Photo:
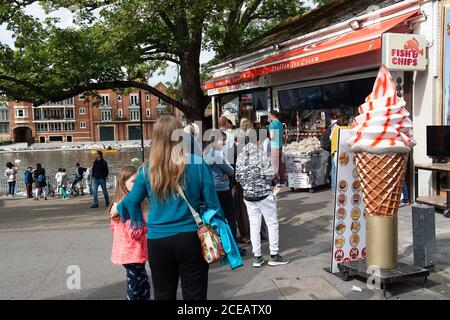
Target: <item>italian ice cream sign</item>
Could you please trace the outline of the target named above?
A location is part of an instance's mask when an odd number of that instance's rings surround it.
[[[424,35],[389,33],[384,33],[382,41],[382,48],[383,56],[382,54],[383,63],[391,71],[423,71],[426,69],[428,62],[427,57],[427,41]]]

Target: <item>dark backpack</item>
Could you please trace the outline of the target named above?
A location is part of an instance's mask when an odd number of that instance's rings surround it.
[[[39,175],[37,179],[37,181],[41,183],[46,181],[46,179],[45,175]]]
[[[330,135],[331,137],[332,128],[331,127],[327,128],[327,129],[322,137],[321,142],[321,148],[329,152],[331,152],[331,142]]]

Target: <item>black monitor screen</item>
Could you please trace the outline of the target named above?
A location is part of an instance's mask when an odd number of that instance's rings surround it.
[[[450,157],[450,126],[427,126],[427,155],[431,157]]]

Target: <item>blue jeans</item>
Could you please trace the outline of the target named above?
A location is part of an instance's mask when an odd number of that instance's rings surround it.
[[[331,160],[331,187],[332,191],[335,191],[336,189],[336,163],[334,159],[334,157],[332,157]]]
[[[409,197],[407,185],[406,183],[403,184],[403,188],[402,192],[403,198],[404,200],[408,200],[409,202]]]
[[[109,203],[109,197],[108,192],[106,186],[106,179],[101,179],[93,178],[93,197],[94,205],[98,205],[98,187],[100,186],[102,190],[105,200],[106,203]]]
[[[16,181],[9,181],[8,183],[9,189],[8,194],[10,195],[14,195],[15,191],[15,189]]]

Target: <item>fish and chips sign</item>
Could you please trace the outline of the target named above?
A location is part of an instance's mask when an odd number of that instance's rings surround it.
[[[382,63],[386,65],[390,71],[423,71],[426,69],[428,62],[426,55],[427,41],[424,35],[391,33],[384,33],[382,40]]]

